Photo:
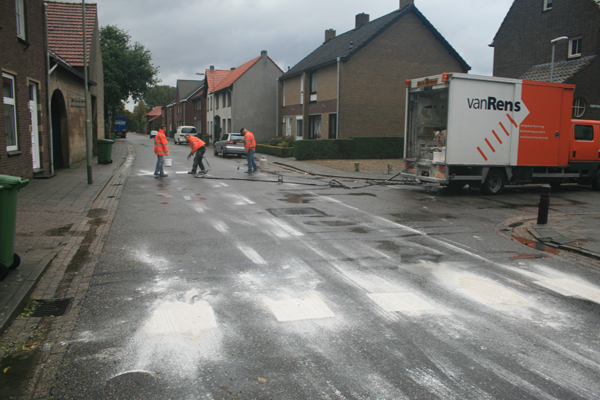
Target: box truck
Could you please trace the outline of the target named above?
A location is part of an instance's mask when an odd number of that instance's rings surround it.
[[[600,121],[572,120],[572,112],[574,85],[472,75],[460,73],[446,73],[438,75],[406,81],[405,138],[403,177],[454,187],[461,187],[467,184],[478,187],[486,194],[499,194],[507,184],[547,183],[555,187],[568,182],[589,185],[595,190],[600,190]]]

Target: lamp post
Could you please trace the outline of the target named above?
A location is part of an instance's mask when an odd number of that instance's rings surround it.
[[[551,67],[550,78],[550,82],[553,82],[553,74],[554,64],[555,48],[556,42],[568,39],[568,37],[566,36],[561,36],[551,40],[552,48],[552,54]]]
[[[84,68],[85,101],[85,128],[86,150],[87,176],[89,185],[93,183],[92,174],[92,167],[91,163],[92,155],[92,142],[90,126],[88,96],[89,98],[88,79],[88,71],[87,48],[86,19],[85,0],[82,0],[82,13],[83,35]]]

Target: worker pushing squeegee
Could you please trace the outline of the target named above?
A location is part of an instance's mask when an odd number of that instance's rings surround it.
[[[198,138],[197,137],[186,134],[185,137],[191,147],[191,151],[187,157],[188,160],[194,155],[192,170],[187,172],[190,174],[195,174],[195,177],[199,177],[203,175],[207,172],[202,161],[202,159],[206,149],[205,142]],[[200,170],[196,173],[198,166],[200,166]]]

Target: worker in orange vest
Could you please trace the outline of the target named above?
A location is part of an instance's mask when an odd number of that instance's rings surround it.
[[[169,151],[168,142],[165,133],[166,129],[166,125],[162,125],[160,129],[155,137],[154,146],[154,151],[158,158],[154,174],[156,178],[157,177],[167,177],[169,174],[165,174],[163,169],[164,157],[170,155]]]
[[[196,177],[206,173],[202,159],[206,149],[205,142],[197,137],[186,134],[185,137],[188,143],[191,148],[191,150],[187,158],[188,159],[194,155],[192,170],[187,172],[189,174],[195,174]],[[196,171],[198,166],[200,166],[200,170],[197,174]]]
[[[248,173],[255,172],[259,169],[258,168],[254,158],[256,147],[256,142],[253,133],[244,128],[243,127],[240,131],[241,134],[244,135],[245,151],[247,156],[248,162]]]

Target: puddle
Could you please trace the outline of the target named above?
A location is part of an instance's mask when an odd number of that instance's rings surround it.
[[[347,195],[354,196],[363,196],[378,197],[375,194],[369,193],[350,193]]]
[[[427,222],[438,221],[442,219],[455,219],[458,217],[451,215],[440,215],[429,213],[425,214],[421,213],[416,213],[412,212],[414,213],[392,214],[390,215],[396,218],[398,223],[409,222]]]
[[[23,395],[29,381],[33,376],[37,362],[36,361],[40,352],[39,348],[32,351],[17,353],[13,356],[4,357],[0,361],[0,399],[16,399]]]
[[[380,241],[378,247],[377,245],[377,249],[385,251],[396,252],[402,251],[402,247],[398,244],[394,242],[390,241]]]
[[[46,236],[65,236],[70,230],[73,224],[70,224],[65,226],[48,230],[43,234]]]
[[[310,203],[312,199],[316,197],[315,195],[311,194],[302,194],[286,193],[284,199],[279,200],[284,201],[290,203]]]
[[[547,246],[542,243],[532,240],[519,237],[512,235],[511,237],[515,240],[524,245],[528,247],[533,248],[537,250],[547,252],[558,256],[559,252],[557,249]]]
[[[318,220],[320,221],[307,221],[303,222],[307,225],[320,226],[351,226],[356,225],[356,222],[336,220],[334,221],[322,221]]]
[[[350,231],[354,233],[359,233],[366,234],[371,232],[373,230],[362,227],[354,227],[356,228],[351,228]]]

